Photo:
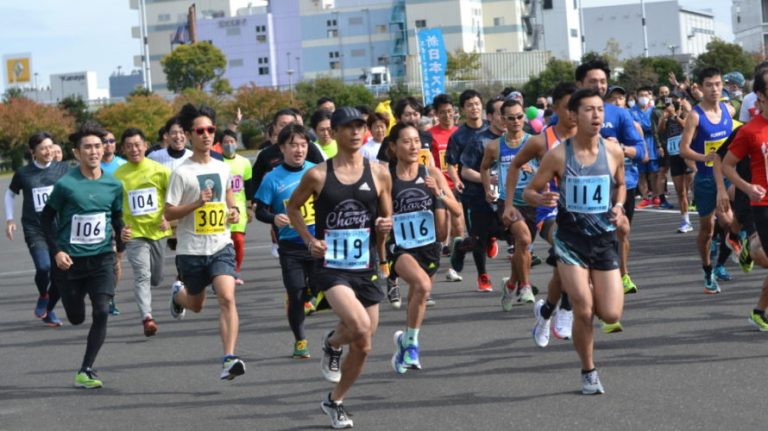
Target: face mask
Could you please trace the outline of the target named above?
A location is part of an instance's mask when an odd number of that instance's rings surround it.
[[[230,157],[235,154],[236,150],[236,145],[234,144],[222,144],[222,150],[224,155]]]
[[[735,98],[741,98],[742,96],[742,92],[740,91],[735,91],[733,94]]]
[[[641,97],[637,100],[641,107],[649,106],[648,105],[650,101],[648,97]]]
[[[627,106],[631,108],[635,106],[636,102],[633,100],[629,100],[627,104],[629,105]]]
[[[536,107],[539,109],[545,109],[545,105],[541,104],[537,104]]]

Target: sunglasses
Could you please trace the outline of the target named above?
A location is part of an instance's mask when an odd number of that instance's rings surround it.
[[[112,144],[116,143],[116,139],[112,138],[107,138],[102,140],[102,142],[105,144]]]
[[[508,121],[513,121],[517,120],[518,121],[522,120],[525,116],[524,114],[521,114],[517,115],[510,115],[503,117]]]
[[[206,127],[198,127],[193,129],[196,134],[200,136],[201,136],[206,132],[210,135],[214,134],[216,130],[216,126],[208,126]]]

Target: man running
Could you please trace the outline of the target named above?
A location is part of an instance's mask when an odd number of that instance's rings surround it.
[[[187,308],[196,313],[201,311],[206,295],[205,288],[212,283],[219,305],[219,327],[224,354],[220,379],[231,380],[245,372],[245,363],[234,352],[239,329],[239,319],[235,299],[235,253],[227,223],[237,223],[239,215],[232,193],[229,167],[224,163],[214,159],[209,155],[215,134],[215,112],[205,105],[198,107],[188,104],[180,110],[179,117],[181,125],[192,145],[193,155],[173,172],[166,197],[165,216],[167,220],[179,220],[177,232],[178,240],[176,265],[182,285],[176,284],[172,286],[170,305],[172,318],[182,319]]]
[[[223,159],[230,168],[233,195],[239,214],[243,214],[236,223],[230,224],[230,229],[236,255],[236,266],[235,270],[237,275],[235,281],[237,285],[245,284],[240,274],[245,252],[245,235],[247,224],[251,222],[253,218],[252,202],[253,196],[252,167],[248,159],[236,153],[238,142],[237,133],[227,128],[222,134],[221,143]]]
[[[333,428],[351,428],[353,423],[342,403],[345,395],[360,375],[372,345],[372,339],[379,322],[379,302],[385,297],[378,282],[376,251],[383,252],[384,242],[392,227],[391,179],[385,166],[369,162],[359,150],[364,143],[365,123],[359,111],[350,107],[341,107],[332,114],[331,125],[338,147],[338,154],[333,158],[309,170],[291,197],[287,207],[289,219],[306,244],[316,261],[312,283],[316,289],[323,291],[339,321],[335,329],[326,333],[322,342],[323,355],[321,369],[326,380],[337,383],[334,389],[321,403],[322,410],[330,417]],[[311,235],[300,209],[311,196],[315,201],[316,234]],[[349,345],[349,352],[344,362],[340,364],[343,345]]]
[[[113,246],[113,232],[117,232],[117,251],[122,252],[124,247],[119,234],[122,228],[122,186],[118,180],[102,171],[101,166],[106,132],[95,124],[85,123],[70,138],[76,156],[80,162],[79,168],[71,170],[55,184],[42,213],[42,225],[51,253],[56,261],[51,274],[56,281],[68,319],[74,325],[80,325],[85,319],[86,305],[84,299],[87,294],[91,302],[93,321],[88,335],[85,354],[80,369],[75,376],[74,387],[91,389],[103,386],[92,367],[106,336],[110,299],[114,296],[115,282],[115,252]]]

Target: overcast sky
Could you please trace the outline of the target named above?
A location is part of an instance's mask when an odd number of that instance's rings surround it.
[[[49,85],[49,74],[85,71],[96,71],[100,88],[108,88],[108,78],[120,65],[124,73],[133,70],[133,57],[140,53],[140,40],[131,38],[131,27],[138,25],[138,11],[129,9],[129,0],[40,0],[22,1],[0,0],[0,56],[21,53],[32,53],[32,70],[38,73],[38,85],[43,86]],[[712,9],[715,16],[716,35],[727,41],[732,41],[730,6],[731,0],[680,0],[681,5],[694,9]],[[584,7],[601,6],[615,4],[640,4],[640,0],[582,0]],[[4,91],[4,83],[0,81],[0,91]]]

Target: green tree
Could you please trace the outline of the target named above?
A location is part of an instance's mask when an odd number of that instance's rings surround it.
[[[187,88],[204,89],[206,85],[215,83],[224,74],[227,62],[226,58],[223,52],[208,42],[197,42],[197,43],[179,46],[165,56],[160,61],[167,79],[168,87],[171,91],[178,93]]]
[[[617,78],[617,83],[629,91],[634,91],[643,86],[649,86],[656,88],[661,85],[669,85],[668,76],[671,71],[678,77],[683,76],[683,70],[681,65],[672,57],[660,56],[658,57],[635,57],[625,61],[623,71]]]
[[[94,116],[106,129],[111,131],[118,138],[126,128],[133,127],[139,128],[148,136],[152,137],[174,113],[170,104],[160,96],[152,95],[150,96],[129,96],[125,102],[112,104],[99,109]]]
[[[756,64],[753,55],[744,51],[742,47],[736,44],[726,42],[715,37],[706,47],[707,51],[697,57],[694,63],[693,72],[694,76],[698,75],[699,71],[707,67],[716,67],[720,69],[723,74],[733,71],[738,71],[747,76],[751,75]]]
[[[23,165],[23,156],[27,149],[27,141],[34,132],[45,131],[51,133],[56,142],[66,144],[68,135],[74,128],[74,120],[68,112],[54,105],[44,105],[25,98],[13,98],[0,105],[0,155],[11,160],[11,166],[14,170]]]
[[[239,107],[243,116],[243,120],[239,127],[242,137],[243,145],[250,149],[258,145],[257,139],[262,137],[275,112],[293,105],[292,95],[288,92],[250,85],[240,87],[235,93],[233,99],[226,109],[228,113],[234,114]]]
[[[77,124],[81,124],[93,118],[92,115],[88,108],[87,103],[79,96],[67,96],[58,103],[58,107],[68,112],[75,120]]]
[[[7,103],[15,99],[28,99],[24,94],[22,89],[18,87],[9,87],[5,92],[2,97],[2,102]]]
[[[467,53],[458,48],[452,53],[447,53],[447,58],[446,77],[448,80],[459,81],[465,81],[478,79],[478,73],[481,69],[480,58],[480,54],[475,52]]]
[[[232,94],[233,90],[230,83],[228,79],[221,78],[217,80],[211,85],[211,89],[213,93],[220,96]]]
[[[572,62],[565,60],[559,60],[553,57],[547,64],[547,68],[537,76],[531,76],[528,82],[523,85],[523,93],[526,101],[526,105],[532,105],[538,96],[550,94],[557,85],[562,82],[573,82],[575,74],[575,67]]]
[[[137,86],[135,89],[130,92],[129,96],[150,96],[154,94],[154,92],[150,90],[143,86]]]
[[[179,112],[182,106],[188,103],[195,105],[206,105],[214,109],[217,115],[217,123],[222,124],[226,121],[232,120],[233,116],[228,113],[226,107],[226,99],[222,96],[197,89],[189,88],[182,91],[172,102],[173,112]]]
[[[328,77],[322,77],[311,81],[302,81],[295,86],[296,97],[301,107],[308,115],[315,111],[316,105],[316,101],[321,97],[325,96],[334,99],[336,107],[345,106],[353,106],[362,105],[373,106],[375,99],[371,92],[362,84],[346,84],[340,80]]]

